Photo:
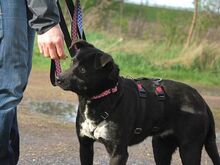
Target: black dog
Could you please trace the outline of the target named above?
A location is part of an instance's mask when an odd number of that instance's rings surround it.
[[[212,160],[214,165],[220,165],[220,158],[217,150],[214,120],[211,112],[208,106],[196,90],[189,86],[182,83],[169,80],[150,79],[144,78],[134,80],[120,77],[118,67],[114,62],[111,56],[94,47],[94,46],[84,41],[80,41],[75,44],[77,51],[71,67],[57,78],[57,83],[62,89],[72,91],[78,94],[79,98],[79,106],[76,124],[77,132],[80,144],[80,157],[82,165],[93,165],[93,145],[94,141],[98,141],[104,144],[110,157],[110,165],[125,165],[128,158],[128,146],[139,143],[149,136],[154,136],[152,141],[154,156],[157,165],[169,165],[173,154],[178,146],[183,165],[199,165],[201,158],[201,152],[204,145],[207,152]]]

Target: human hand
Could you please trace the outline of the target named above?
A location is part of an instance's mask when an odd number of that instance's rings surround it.
[[[42,34],[38,35],[38,46],[41,54],[42,54],[46,57],[53,59],[65,59],[66,57],[64,50],[64,37],[60,27],[59,24],[58,24],[46,32]]]

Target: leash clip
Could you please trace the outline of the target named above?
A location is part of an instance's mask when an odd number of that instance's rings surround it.
[[[109,114],[107,112],[103,112],[105,113],[100,116],[105,120],[109,117]]]

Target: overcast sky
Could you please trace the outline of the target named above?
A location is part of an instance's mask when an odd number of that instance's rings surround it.
[[[154,5],[157,4],[155,5],[166,6],[176,7],[187,8],[191,8],[195,7],[193,5],[193,0],[125,0],[125,1],[129,2],[142,3],[140,2],[146,3],[147,1],[150,5]]]

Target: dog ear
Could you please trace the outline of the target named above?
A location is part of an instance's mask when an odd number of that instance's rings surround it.
[[[95,62],[95,68],[98,69],[103,67],[107,65],[108,63],[113,61],[112,57],[109,55],[105,53],[100,54],[102,55],[98,54],[100,55],[96,55]]]
[[[84,40],[79,40],[75,42],[71,45],[73,46],[77,47],[75,48],[78,49],[90,47],[94,48],[94,46],[86,41]]]

